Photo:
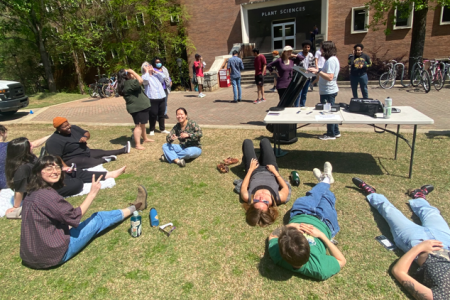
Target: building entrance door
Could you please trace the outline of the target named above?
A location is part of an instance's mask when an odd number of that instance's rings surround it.
[[[296,28],[295,21],[282,23],[279,21],[277,21],[272,23],[272,50],[282,50],[286,46],[290,46],[296,49],[295,40]]]

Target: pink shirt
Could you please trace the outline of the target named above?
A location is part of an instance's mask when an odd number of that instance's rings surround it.
[[[201,61],[194,61],[194,64],[196,76],[203,77],[204,77],[203,70],[204,67]]]

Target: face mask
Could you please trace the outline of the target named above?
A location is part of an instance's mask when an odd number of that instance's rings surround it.
[[[160,63],[156,63],[156,67],[158,68],[161,68],[162,66],[162,64]]]

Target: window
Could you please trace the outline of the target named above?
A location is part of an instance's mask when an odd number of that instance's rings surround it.
[[[127,16],[124,16],[122,19],[122,28],[124,29],[128,29],[129,27]]]
[[[441,7],[441,12],[440,25],[450,25],[450,7]]]
[[[145,25],[144,16],[144,14],[142,13],[138,13],[137,15],[136,13],[137,27],[141,27]]]
[[[393,28],[394,30],[412,28],[413,12],[413,5],[412,5],[405,3],[401,3],[396,6],[394,14],[395,18],[395,22]]]
[[[369,31],[368,30],[367,27],[369,23],[369,19],[368,10],[366,7],[353,7],[352,10],[351,30],[351,34],[361,33],[365,33]]]

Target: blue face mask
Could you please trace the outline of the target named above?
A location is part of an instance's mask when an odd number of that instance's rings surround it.
[[[162,64],[160,63],[156,63],[156,67],[158,68],[161,68],[162,66]]]

